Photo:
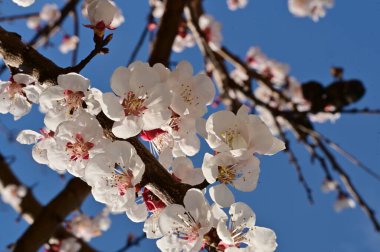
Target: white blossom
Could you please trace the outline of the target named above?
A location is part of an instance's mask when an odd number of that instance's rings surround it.
[[[127,142],[123,141],[115,141],[107,146],[104,153],[96,155],[93,159],[90,160],[85,172],[85,180],[92,188],[92,194],[96,200],[105,204],[114,212],[125,212],[136,204],[135,201],[136,188],[135,187],[141,180],[145,170],[144,164],[136,152],[133,146]],[[143,208],[141,210],[145,211],[145,218],[147,214],[147,210]]]
[[[343,192],[339,192],[338,196],[334,204],[334,208],[336,212],[340,212],[344,210],[344,209],[351,208],[355,208],[356,206],[356,205],[355,201],[351,198],[345,193]]]
[[[4,114],[9,113],[13,115],[15,120],[19,119],[30,112],[32,104],[30,103],[38,103],[38,99],[43,89],[41,85],[37,81],[34,77],[24,74],[20,73],[13,76],[10,81],[0,82],[0,113]]]
[[[32,16],[27,19],[27,23],[26,23],[28,28],[33,30],[37,30],[40,26],[40,17],[38,16]]]
[[[255,226],[256,217],[255,214],[249,206],[241,202],[238,202],[231,205],[229,212],[230,216],[229,220],[222,218],[217,225],[217,234],[222,241],[222,245],[227,248],[223,251],[230,252],[240,251],[261,252],[274,252],[277,246],[275,233],[271,229]],[[245,244],[246,248],[243,244]]]
[[[34,0],[12,0],[14,3],[22,7],[28,7],[34,3],[36,1]]]
[[[47,150],[47,155],[49,162],[49,166],[53,169],[62,172],[66,170],[75,176],[83,178],[88,161],[92,159],[96,154],[104,152],[104,148],[108,141],[103,136],[103,130],[98,122],[95,118],[84,112],[82,112],[79,116],[72,121],[64,121],[58,126],[55,136],[54,134],[55,145]]]
[[[59,50],[64,54],[66,54],[71,51],[75,50],[79,41],[79,39],[77,36],[73,35],[74,36],[65,35],[62,40],[61,45],[60,43]]]
[[[18,209],[20,204],[21,204],[22,200],[26,195],[27,193],[27,189],[26,187],[21,185],[10,184],[4,187],[0,187],[0,191],[1,197],[4,203],[11,205],[13,207]]]
[[[155,18],[161,18],[165,10],[165,5],[163,1],[161,0],[149,0],[149,3],[152,8],[153,6],[153,11],[152,13]]]
[[[221,31],[221,24],[215,20],[212,16],[208,15],[201,15],[199,19],[199,26],[203,32],[206,40],[210,46],[213,50],[219,50],[221,47],[222,36]]]
[[[156,242],[158,247],[161,251],[200,251],[203,241],[203,236],[212,228],[212,222],[211,209],[202,192],[198,189],[189,189],[184,198],[184,206],[176,204],[169,205],[161,212],[159,219],[159,225],[161,233],[165,236]]]
[[[54,23],[55,22],[60,18],[61,14],[61,13],[57,5],[53,3],[47,3],[49,4],[45,4],[41,10],[39,15],[41,20],[42,20],[50,24]]]
[[[73,217],[67,224],[67,229],[77,237],[82,239],[88,242],[93,238],[102,235],[102,232],[108,230],[111,224],[111,221],[109,217],[109,209],[105,209],[95,217],[90,217],[87,215],[82,213]]]
[[[269,129],[261,119],[257,116],[249,114],[249,108],[245,106],[242,106],[236,115],[229,111],[219,111],[211,115],[208,119],[206,123],[207,138],[206,139],[211,148],[218,152],[231,151],[236,156],[248,156],[254,153],[268,155],[272,155],[284,149],[285,147],[284,143],[272,135]]]
[[[81,245],[77,240],[76,238],[70,237],[65,239],[59,240],[55,238],[50,238],[48,244],[45,244],[45,251],[48,252],[76,252],[80,251],[81,247]]]
[[[227,207],[235,202],[233,194],[227,186],[230,185],[240,191],[247,192],[254,190],[257,185],[260,170],[259,165],[259,161],[255,156],[251,156],[247,159],[239,160],[239,158],[235,157],[229,152],[223,152],[213,156],[207,153],[205,154],[202,166],[203,175],[212,186],[209,190],[210,195],[214,202],[223,207]],[[219,185],[212,185],[218,180]]]
[[[32,151],[32,156],[33,158],[37,163],[49,165],[49,161],[47,155],[47,151],[48,149],[53,147],[55,143],[54,136],[54,132],[47,129],[42,129],[41,128],[40,133],[30,130],[24,130],[19,133],[16,139],[19,143],[24,144],[34,144]]]
[[[161,81],[161,77],[160,73],[161,69],[157,64],[153,67],[136,61],[127,68],[121,66],[115,70],[111,78],[111,87],[113,91],[117,96],[111,93],[107,93],[103,94],[101,106],[106,116],[115,121],[112,131],[117,137],[124,138],[128,138],[137,135],[143,130],[151,130],[159,128],[170,118],[171,114],[169,107],[171,99],[171,95],[169,89]]]
[[[207,105],[210,105],[213,101],[215,94],[215,88],[213,83],[210,78],[206,75],[202,73],[193,76],[193,69],[190,63],[186,61],[181,61],[176,67],[176,68],[170,75],[168,82],[173,95],[172,101],[170,106],[173,111],[180,116],[189,114],[193,117],[200,117],[207,112]]]
[[[326,9],[331,8],[332,8],[334,4],[334,0],[288,0],[288,4],[289,10],[292,14],[298,17],[307,17],[307,16],[311,17],[314,22],[317,22],[318,20],[326,15]]]
[[[92,28],[97,36],[102,37],[106,28],[109,29],[115,29],[111,25],[113,21],[117,24],[121,24],[121,14],[114,2],[109,0],[92,0],[88,1],[87,8],[87,16],[91,24],[85,26],[91,28]]]
[[[229,9],[233,11],[234,11],[240,8],[245,8],[248,3],[248,0],[227,0],[227,4]]]
[[[71,120],[77,117],[83,110],[83,104],[85,101],[89,86],[90,81],[81,75],[76,73],[67,73],[69,74],[59,75],[57,79],[58,85],[52,86],[46,89],[41,95],[39,100],[40,104],[40,110],[46,114],[44,121],[46,126],[50,129],[55,130],[60,123],[67,120]]]

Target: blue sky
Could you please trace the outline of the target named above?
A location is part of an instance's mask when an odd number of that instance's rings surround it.
[[[224,45],[242,57],[251,45],[259,46],[269,57],[288,63],[291,67],[291,74],[301,81],[317,80],[326,84],[330,82],[329,68],[335,65],[344,66],[346,78],[360,78],[367,88],[367,95],[355,106],[360,107],[380,107],[379,97],[380,89],[378,82],[378,58],[380,54],[380,32],[375,25],[380,23],[380,1],[372,0],[358,2],[353,0],[337,1],[336,6],[327,13],[327,17],[314,24],[310,19],[295,18],[287,11],[287,1],[265,0],[251,0],[246,9],[235,12],[229,11],[224,0],[205,0],[206,11],[215,16],[223,25]],[[319,166],[310,164],[308,153],[293,140],[292,145],[297,153],[307,178],[312,187],[316,203],[312,206],[308,204],[305,194],[296,177],[294,169],[288,162],[286,155],[280,154],[270,157],[261,157],[261,175],[258,187],[253,193],[237,194],[237,199],[247,202],[256,212],[258,225],[269,227],[276,231],[280,252],[349,252],[353,251],[370,252],[378,252],[380,245],[380,234],[375,233],[366,215],[358,208],[337,214],[333,210],[335,195],[324,195],[319,189],[324,176]],[[115,0],[122,8],[127,21],[114,32],[114,38],[110,44],[110,55],[98,56],[82,73],[91,80],[92,85],[104,91],[109,91],[109,79],[114,69],[121,65],[125,65],[143,27],[148,9],[147,1]],[[380,172],[380,117],[364,115],[345,115],[334,124],[317,125],[317,129],[353,153],[368,166]],[[36,164],[31,157],[30,148],[6,141],[4,134],[0,134],[0,151],[5,155],[12,155],[17,158],[12,167],[21,180],[30,185],[39,182],[34,191],[41,203],[47,203],[62,189],[67,181],[63,181],[47,167]],[[132,224],[125,215],[112,216],[113,223],[111,229],[100,238],[96,238],[90,243],[96,248],[103,252],[115,251],[124,245],[127,234],[131,232],[140,235],[142,224]],[[344,159],[337,158],[348,172],[364,197],[376,211],[380,212],[380,184]],[[25,222],[14,224],[17,216],[11,208],[0,202],[0,251],[19,237],[27,226]],[[35,109],[32,113],[15,123],[10,115],[0,115],[1,122],[16,133],[25,128],[38,129],[42,126],[42,115]],[[5,0],[0,6],[0,16],[35,11],[49,1],[39,0],[33,7],[26,9],[20,8]],[[172,61],[190,60],[198,72],[203,68],[203,62],[199,51],[195,48],[180,54],[173,54]],[[92,32],[82,27],[81,32],[80,58],[84,57],[92,48]],[[60,54],[56,48],[41,49],[43,54],[52,59],[59,65],[65,66],[70,63],[71,57]],[[24,21],[7,24],[1,24],[10,30],[19,32],[27,41],[34,33],[28,30]],[[90,196],[83,205],[83,211],[94,214],[103,207]],[[136,247],[131,251],[157,251],[154,241],[143,241],[140,247]],[[148,49],[146,44],[137,59],[144,60],[148,59]],[[72,32],[72,23],[66,21],[64,28],[66,32]],[[63,34],[58,34],[53,41],[57,46]],[[55,1],[61,6],[65,1]],[[199,164],[199,156],[195,161]],[[88,22],[82,19],[83,24]]]

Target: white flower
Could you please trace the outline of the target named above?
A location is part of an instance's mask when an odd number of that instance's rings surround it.
[[[85,179],[92,188],[92,194],[96,200],[105,204],[114,212],[121,212],[126,211],[135,205],[136,193],[136,189],[135,187],[141,180],[145,170],[144,164],[136,152],[133,146],[127,142],[123,141],[115,141],[107,146],[104,153],[96,155],[89,163],[86,169],[85,175]],[[147,215],[147,209],[144,214]]]
[[[341,115],[340,114],[340,113],[321,112],[320,112],[316,113],[318,114],[313,114],[309,113],[308,115],[309,119],[313,122],[322,123],[326,123],[324,122],[329,121],[333,123],[339,119]]]
[[[111,24],[110,23],[110,27],[115,28],[119,27],[123,22],[124,24],[125,19],[122,13],[121,9],[117,8],[117,10],[115,14]]]
[[[178,29],[179,29],[174,41],[172,48],[173,51],[178,53],[181,52],[187,47],[189,48],[194,46],[195,44],[195,39],[192,33],[188,31],[187,27],[186,25],[181,23]]]
[[[93,238],[102,235],[102,231],[105,231],[109,229],[111,222],[109,216],[109,211],[106,209],[99,214],[95,217],[90,217],[85,214],[80,214],[75,216],[67,223],[67,227],[71,233],[72,233],[77,237],[82,239],[88,242]]]
[[[241,251],[262,252],[274,252],[277,246],[275,233],[271,229],[255,226],[256,217],[253,211],[249,207],[249,206],[241,202],[232,204],[229,211],[230,217],[229,221],[223,218],[220,220],[217,226],[217,233],[223,244],[226,248],[224,251],[229,252]],[[248,246],[241,249],[242,244],[246,244]]]
[[[319,19],[320,18],[325,16],[326,14],[326,9],[328,8],[332,8],[334,4],[334,0],[289,0],[288,3],[289,11],[294,15],[298,17],[304,17],[308,16],[311,17],[314,22],[318,21]]]
[[[193,76],[193,69],[190,63],[186,61],[181,61],[177,66],[175,70],[171,74],[168,80],[168,82],[172,91],[173,95],[172,101],[170,106],[174,112],[181,116],[190,114],[193,117],[200,117],[207,112],[207,105],[210,105],[213,101],[215,94],[215,88],[213,83],[209,77],[203,73]]]
[[[340,212],[343,210],[347,208],[355,208],[356,206],[356,205],[355,201],[351,198],[345,193],[343,192],[339,192],[337,199],[334,204],[334,208],[336,212]]]
[[[44,121],[46,126],[50,129],[55,130],[60,123],[64,121],[73,119],[77,117],[79,113],[83,111],[83,103],[85,102],[86,96],[90,81],[86,78],[79,74],[75,73],[67,73],[69,74],[59,75],[57,81],[58,85],[47,88],[41,95],[39,100],[40,102],[40,107],[41,111],[46,113]]]
[[[57,5],[53,3],[51,4],[45,4],[41,10],[40,13],[40,19],[49,23],[50,24],[54,23],[55,22],[60,18],[61,14],[61,13]]]
[[[239,68],[236,68],[230,72],[230,76],[236,83],[240,85],[244,85],[244,82],[248,80],[249,78],[249,77],[246,72]]]
[[[45,244],[46,251],[63,252],[77,252],[81,249],[81,245],[77,240],[76,238],[71,237],[62,240],[58,240],[54,238],[50,238],[48,244]]]
[[[249,114],[249,108],[245,106],[242,106],[236,115],[229,111],[219,111],[211,115],[208,119],[206,123],[207,138],[206,139],[211,148],[218,152],[231,151],[236,156],[250,155],[254,153],[268,155],[272,155],[285,148],[284,143],[272,135],[269,129],[259,117]]]
[[[64,54],[66,54],[71,51],[75,50],[79,41],[79,39],[77,36],[73,35],[74,36],[65,35],[62,40],[61,45],[60,43],[59,50]]]
[[[199,25],[205,36],[205,38],[208,43],[213,50],[219,50],[221,46],[222,35],[221,32],[221,24],[215,20],[212,16],[208,15],[202,15],[199,19]]]
[[[165,5],[163,1],[161,0],[149,0],[149,5],[153,7],[153,11],[152,13],[155,18],[161,18],[165,10]]]
[[[40,27],[40,17],[38,16],[32,16],[27,19],[27,26],[29,29],[36,30]]]
[[[51,148],[47,150],[47,155],[50,167],[55,170],[60,171],[64,171],[66,170],[75,176],[80,177],[84,176],[86,166],[89,160],[91,160],[96,154],[104,152],[104,147],[108,142],[103,136],[103,130],[96,119],[88,114],[84,112],[72,121],[63,121],[58,127],[54,137],[55,141],[55,145]]]
[[[107,0],[93,0],[88,3],[87,10],[88,18],[91,24],[85,26],[91,28],[92,28],[97,36],[102,37],[106,28],[109,29],[115,29],[111,25],[116,16],[118,20],[115,20],[116,23],[119,23],[120,19],[120,12],[113,1]]]
[[[202,169],[194,168],[192,161],[188,158],[184,157],[179,157],[173,160],[172,166],[173,170],[173,174],[176,178],[180,179],[181,183],[183,183],[191,185],[197,185],[203,182],[205,178],[204,177],[202,173]]]
[[[49,161],[47,155],[47,151],[48,149],[53,147],[55,143],[54,136],[54,132],[50,131],[46,129],[42,129],[40,130],[41,134],[37,132],[30,130],[24,130],[19,133],[16,139],[19,143],[24,144],[34,144],[32,151],[32,156],[33,158],[37,163],[49,165]]]
[[[19,206],[21,203],[23,198],[26,196],[27,192],[27,188],[21,185],[19,186],[12,184],[10,184],[4,187],[5,188],[0,187],[0,192],[3,202],[10,205],[15,208],[19,208]]]
[[[337,181],[327,178],[323,181],[322,187],[321,185],[321,190],[325,193],[332,192],[330,191],[334,191],[338,188],[338,184]]]
[[[211,229],[212,225],[211,221],[212,219],[210,207],[201,191],[197,189],[189,189],[184,198],[184,206],[176,204],[169,205],[161,212],[159,219],[159,226],[164,237],[157,241],[158,248],[162,251],[200,251],[203,241],[203,236]]]
[[[227,207],[235,202],[233,194],[227,186],[229,184],[241,191],[246,192],[252,191],[256,188],[260,170],[259,165],[259,161],[255,156],[251,156],[246,160],[240,160],[227,151],[213,156],[207,153],[205,154],[202,166],[203,175],[211,185],[217,181],[221,184],[210,187],[209,192],[211,197],[215,203],[222,207]]]
[[[28,7],[34,3],[36,1],[34,0],[12,0],[14,3],[22,7]]]
[[[13,115],[15,120],[17,120],[23,116],[29,113],[31,109],[31,103],[38,103],[39,96],[42,91],[42,87],[37,81],[34,77],[24,74],[19,73],[13,76],[10,81],[0,82],[0,113],[4,114],[9,113]]]
[[[248,4],[248,0],[227,0],[228,8],[233,11],[237,10],[239,8],[246,8],[244,7]]]
[[[171,97],[169,90],[165,85],[161,83],[161,77],[157,63],[154,67],[136,61],[127,68],[121,66],[115,70],[111,78],[111,87],[113,91],[117,96],[111,93],[107,93],[103,94],[101,106],[106,116],[115,121],[112,130],[116,137],[127,138],[137,135],[143,130],[151,130],[159,128],[170,118],[171,114],[169,108]]]

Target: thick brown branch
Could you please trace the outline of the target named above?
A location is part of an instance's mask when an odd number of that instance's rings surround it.
[[[62,191],[47,205],[40,212],[34,222],[24,233],[15,245],[14,252],[37,251],[51,236],[60,226],[67,216],[69,214],[76,209],[78,209],[90,192],[90,188],[88,185],[78,178],[72,178],[69,182],[63,191]]]
[[[161,19],[155,40],[154,39],[152,50],[150,55],[149,62],[152,65],[156,63],[161,63],[168,67],[168,64],[174,40],[178,32],[178,27],[180,23],[184,7],[187,1],[188,0],[166,0],[165,11]]]
[[[36,199],[33,194],[31,190],[28,190],[27,194],[23,198],[19,206],[11,206],[15,207],[15,211],[19,213],[29,224],[32,224],[37,217],[40,213],[43,207],[41,205]],[[0,155],[0,182],[4,187],[8,185],[14,185],[21,186],[22,184],[18,179],[13,173],[1,154]],[[72,237],[74,236],[67,231],[60,225],[56,230],[52,236],[56,238],[63,238]],[[93,252],[96,251],[86,243],[80,240],[82,246],[80,252]]]

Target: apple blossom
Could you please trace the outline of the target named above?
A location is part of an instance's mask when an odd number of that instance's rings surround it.
[[[50,238],[49,241],[45,246],[44,252],[76,252],[80,251],[81,247],[81,244],[78,242],[76,238],[71,237],[69,238],[68,238],[60,240],[54,238]]]
[[[212,222],[211,209],[202,192],[198,189],[191,189],[186,192],[184,199],[184,206],[176,204],[168,205],[161,213],[159,219],[159,227],[164,237],[157,241],[158,248],[162,251],[198,251],[201,249],[203,242],[203,236],[208,233],[212,226]]]
[[[221,34],[221,24],[215,20],[212,16],[208,15],[201,15],[199,19],[199,26],[201,30],[202,30],[208,43],[213,50],[219,50],[221,46],[222,35]]]
[[[88,0],[87,10],[88,18],[91,24],[85,26],[93,29],[95,34],[99,37],[103,37],[105,29],[115,29],[111,25],[114,19],[119,15],[118,19],[120,20],[120,13],[114,2],[109,0]],[[114,22],[119,23],[119,20]]]
[[[158,221],[160,215],[162,211],[166,206],[162,201],[149,190],[145,187],[142,196],[145,204],[148,210],[151,214],[147,219],[144,224],[143,232],[144,231],[145,232],[148,239],[155,239],[159,238],[163,236],[160,230]]]
[[[71,121],[65,121],[60,124],[57,129],[54,136],[55,144],[47,150],[47,155],[49,162],[49,166],[53,169],[62,172],[66,170],[75,176],[83,178],[87,164],[95,155],[104,152],[104,148],[107,144],[108,140],[104,138],[102,129],[99,123],[95,118],[84,112],[82,112],[78,117]]]
[[[36,1],[34,0],[12,0],[14,3],[22,7],[28,7],[34,3]]]
[[[219,111],[211,115],[206,122],[206,128],[207,136],[206,140],[211,148],[218,152],[222,152],[231,151],[236,156],[248,156],[254,153],[268,155],[272,155],[284,149],[285,147],[284,143],[272,135],[269,129],[261,119],[257,116],[249,114],[249,108],[243,105],[239,110],[236,115],[229,111]]]
[[[207,105],[210,105],[213,101],[215,94],[215,88],[213,83],[210,78],[206,75],[202,73],[193,76],[193,69],[190,63],[186,61],[181,61],[176,67],[169,77],[168,82],[173,95],[172,101],[170,106],[173,111],[180,116],[189,114],[193,117],[200,117],[204,115],[207,111]]]
[[[32,151],[32,156],[33,158],[37,163],[49,165],[49,161],[47,155],[47,149],[51,148],[53,147],[55,143],[54,136],[54,132],[47,129],[42,129],[41,128],[40,133],[30,130],[24,130],[19,133],[16,139],[19,143],[24,144],[34,144]]]
[[[165,5],[163,1],[161,0],[149,0],[149,3],[152,8],[153,8],[153,12],[152,13],[155,18],[161,18],[165,10]]]
[[[47,88],[41,95],[39,100],[40,102],[40,110],[46,114],[44,121],[47,127],[53,130],[62,122],[67,120],[71,120],[77,117],[84,110],[83,106],[87,95],[90,81],[81,75],[76,73],[67,73],[69,74],[59,75],[57,79],[58,85]]]
[[[41,20],[42,20],[50,24],[54,23],[55,22],[60,18],[61,14],[61,13],[57,5],[53,3],[52,4],[48,3],[49,4],[45,4],[41,10],[39,15]]]
[[[4,187],[3,188],[0,184],[0,191],[1,197],[4,203],[11,205],[13,207],[18,209],[20,204],[21,204],[22,200],[26,195],[27,193],[27,189],[25,186],[19,185],[10,184]]]
[[[34,30],[38,30],[40,26],[40,21],[41,21],[39,16],[32,16],[27,19],[27,23],[26,23],[28,28]]]
[[[167,86],[161,83],[161,68],[157,67],[151,67],[140,62],[136,62],[127,67],[120,67],[115,70],[111,78],[111,88],[117,96],[111,93],[104,93],[101,102],[102,109],[106,116],[115,121],[112,130],[116,137],[127,138],[137,135],[143,130],[151,130],[159,128],[170,118],[171,113],[168,108],[171,100],[171,95]]]
[[[248,4],[248,0],[227,0],[227,4],[229,9],[233,11],[234,11],[240,8],[246,8],[244,7]]]
[[[38,103],[38,100],[43,88],[37,81],[34,77],[25,74],[19,73],[11,77],[10,81],[2,82],[0,80],[0,113],[4,114],[9,113],[13,115],[15,120],[19,119],[23,116],[29,113],[31,109],[31,103]]]
[[[322,191],[325,193],[332,192],[330,191],[335,191],[338,187],[339,186],[337,181],[333,180],[329,178],[326,178],[323,182],[322,186],[321,187]]]
[[[136,152],[133,146],[127,142],[123,141],[116,141],[105,147],[103,154],[99,154],[90,160],[85,172],[85,180],[92,188],[92,193],[95,199],[96,200],[105,204],[114,212],[125,212],[129,209],[135,206],[136,195],[136,186],[141,180],[145,170],[145,166]],[[145,210],[147,216],[146,206]]]
[[[205,154],[202,166],[203,175],[210,184],[214,184],[217,180],[220,184],[209,187],[209,192],[211,197],[215,203],[222,207],[226,207],[235,202],[233,194],[227,186],[230,184],[238,190],[245,192],[253,191],[256,188],[260,171],[259,165],[259,161],[256,157],[252,156],[245,160],[240,160],[239,158],[235,157],[229,152],[223,152],[213,156],[207,153]]]
[[[348,194],[341,191],[340,191],[336,200],[334,204],[334,208],[336,212],[340,212],[347,208],[355,208],[356,206],[356,204],[354,200],[347,195]]]
[[[80,214],[73,217],[67,224],[67,229],[77,237],[82,239],[87,242],[91,240],[92,238],[100,236],[102,232],[108,230],[111,224],[111,221],[109,217],[109,211],[106,207],[101,213],[94,217],[90,217],[85,214]]]
[[[73,35],[74,36],[66,35],[65,35],[62,40],[61,45],[60,43],[59,50],[64,54],[65,54],[76,49],[77,45],[79,41],[79,39],[77,36]]]
[[[274,252],[277,246],[275,233],[271,229],[255,226],[256,217],[255,214],[249,206],[241,202],[238,202],[231,205],[229,212],[230,216],[229,220],[221,218],[217,226],[217,233],[222,243],[218,246],[224,247],[226,252],[248,251],[255,252]]]
[[[311,17],[314,22],[318,22],[319,18],[326,16],[326,9],[328,8],[332,8],[334,4],[334,0],[288,0],[288,4],[289,10],[292,14],[298,17],[304,17],[308,16]]]

